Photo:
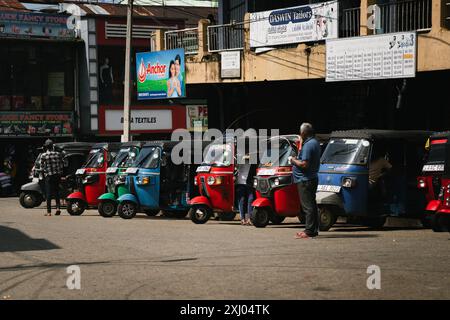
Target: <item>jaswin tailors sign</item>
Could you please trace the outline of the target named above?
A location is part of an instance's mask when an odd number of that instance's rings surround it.
[[[314,41],[336,38],[338,37],[338,5],[337,1],[332,1],[321,3],[308,5],[254,13],[250,14],[250,47],[262,47],[276,45]]]
[[[178,98],[186,96],[185,87],[185,72],[184,49],[176,49],[172,50],[151,52],[137,53],[136,58],[137,84],[138,100],[152,99]]]

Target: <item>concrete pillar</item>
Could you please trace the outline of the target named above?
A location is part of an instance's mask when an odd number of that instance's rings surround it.
[[[156,30],[155,37],[155,49],[156,51],[160,51],[165,50],[165,43],[164,30],[162,30],[158,29],[160,30]]]
[[[244,16],[244,26],[243,24],[244,30],[244,54],[250,51],[250,13],[246,12]]]
[[[449,1],[436,0],[432,0],[431,11],[432,9],[432,31],[435,32],[439,32],[444,24],[443,23],[443,19],[445,19],[443,13],[445,9],[446,3]]]
[[[198,23],[198,45],[199,47],[197,57],[201,60],[205,56],[209,54],[208,49],[207,26],[208,27],[210,23],[211,22],[207,19],[200,19]]]

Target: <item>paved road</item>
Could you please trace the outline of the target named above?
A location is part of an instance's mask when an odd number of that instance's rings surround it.
[[[383,231],[373,231],[360,227],[341,225],[313,240],[296,240],[293,236],[301,227],[294,218],[279,226],[273,226],[262,229],[240,226],[238,221],[228,222],[211,221],[204,225],[195,225],[188,220],[177,220],[160,217],[149,218],[144,216],[129,221],[117,218],[106,219],[98,216],[96,211],[91,210],[79,217],[70,217],[65,212],[62,216],[43,217],[44,209],[21,209],[16,198],[0,199],[0,299],[312,299],[338,299],[345,298],[380,299],[439,299],[450,299],[450,234],[417,228],[389,228]],[[79,265],[81,270],[81,290],[68,290],[66,286],[67,277],[66,268],[71,265]],[[366,284],[368,276],[367,267],[371,265],[379,265],[381,272],[381,290],[368,290]]]

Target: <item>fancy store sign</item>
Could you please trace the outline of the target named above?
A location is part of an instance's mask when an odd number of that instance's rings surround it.
[[[141,131],[164,130],[172,130],[172,110],[132,110],[130,119],[131,127],[131,131]],[[105,131],[119,131],[123,130],[123,122],[124,122],[122,110],[105,110]]]

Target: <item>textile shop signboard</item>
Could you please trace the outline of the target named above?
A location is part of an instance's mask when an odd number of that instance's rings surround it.
[[[15,137],[19,136],[23,137],[32,136],[58,136],[60,137],[73,135],[73,124],[74,120],[72,112],[51,112],[47,113],[41,112],[0,112],[0,137],[8,136]]]
[[[68,23],[69,16],[65,15],[60,15],[36,13],[18,12],[0,11],[0,37],[20,37],[31,38],[35,37],[48,38],[71,39],[75,38],[75,31],[69,28],[70,23]]]
[[[402,33],[368,36],[330,40],[326,40],[326,82],[377,79],[404,78],[415,77],[416,67],[417,38],[415,32],[402,32]]]
[[[186,92],[185,87],[186,79],[184,55],[184,49],[176,49],[172,50],[137,53],[136,56],[137,84],[138,100],[175,98],[186,97]]]
[[[336,38],[338,37],[338,5],[337,1],[326,2],[295,7],[281,9],[270,11],[258,12],[250,14],[250,47],[259,47],[315,41]]]

